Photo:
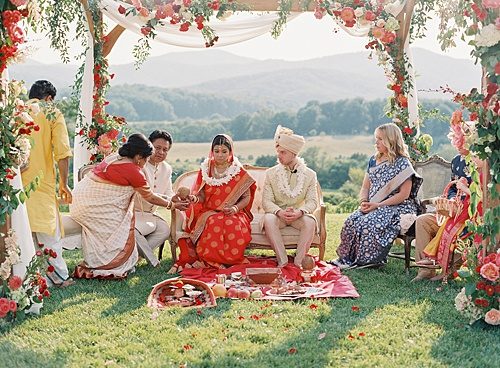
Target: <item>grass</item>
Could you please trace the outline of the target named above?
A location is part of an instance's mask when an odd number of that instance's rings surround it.
[[[373,145],[373,137],[369,135],[367,136],[339,136],[335,137],[327,136],[323,136],[307,137],[306,147],[318,147],[321,152],[325,152],[328,157],[332,158],[340,156],[350,156],[355,153],[373,154],[374,150]],[[168,156],[168,161],[174,163],[176,160],[193,162],[197,162],[202,158],[206,156],[210,147],[210,143],[181,143],[174,142],[171,150]],[[251,161],[261,155],[275,155],[274,141],[270,139],[266,140],[257,140],[235,141],[235,151],[237,155],[246,161]],[[250,155],[253,159],[247,160]]]
[[[0,366],[6,367],[339,367],[496,367],[500,359],[500,328],[469,326],[454,309],[454,298],[461,286],[453,283],[440,291],[435,290],[437,285],[429,282],[413,284],[403,271],[403,261],[391,259],[385,268],[378,270],[352,270],[347,272],[361,295],[359,299],[306,300],[295,302],[279,302],[219,300],[216,308],[204,309],[200,315],[194,310],[174,308],[157,313],[145,306],[152,285],[166,278],[165,272],[172,260],[166,258],[156,270],[140,262],[137,272],[124,281],[80,281],[69,289],[54,289],[52,297],[46,301],[41,316],[29,318],[11,327],[0,339]],[[328,214],[327,258],[333,257],[338,241],[340,228],[346,215]],[[79,251],[64,253],[71,268],[82,258]]]

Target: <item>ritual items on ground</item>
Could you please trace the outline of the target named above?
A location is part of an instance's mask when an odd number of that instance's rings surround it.
[[[148,306],[153,308],[162,309],[168,307],[178,306],[181,307],[212,307],[216,305],[215,296],[211,288],[205,283],[198,280],[179,278],[175,278],[166,280],[154,286],[148,298]]]
[[[269,285],[276,281],[279,276],[281,276],[281,272],[280,268],[246,268],[246,274],[250,282],[256,284],[265,285]]]
[[[309,255],[306,255],[303,260],[302,262],[302,266],[303,272],[302,270],[301,275],[303,279],[303,281],[307,283],[316,281],[315,280],[315,276],[316,276],[314,271],[315,265],[315,261],[313,257]]]

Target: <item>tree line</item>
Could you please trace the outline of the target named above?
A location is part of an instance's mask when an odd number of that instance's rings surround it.
[[[310,101],[296,111],[277,111],[270,109],[262,109],[252,113],[244,112],[232,118],[216,117],[201,119],[190,118],[178,119],[174,121],[153,121],[129,122],[131,129],[146,133],[154,129],[166,129],[180,142],[207,142],[217,133],[224,132],[232,136],[235,140],[268,139],[273,137],[275,129],[278,124],[291,128],[297,133],[305,136],[328,135],[371,135],[378,125],[391,121],[384,114],[385,99],[369,101],[359,98],[321,103],[317,101]],[[441,114],[422,114],[429,117],[423,121],[422,132],[430,134],[434,139],[436,145],[449,142],[446,136],[450,126],[441,116],[450,116],[456,105],[451,102],[440,100],[425,100],[421,102],[424,110],[438,109]]]

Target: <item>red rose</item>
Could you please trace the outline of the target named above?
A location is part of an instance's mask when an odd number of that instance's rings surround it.
[[[22,286],[23,280],[18,276],[13,276],[9,279],[8,283],[9,289],[13,291],[18,289]]]
[[[11,312],[16,312],[17,308],[17,304],[16,301],[12,300],[10,300],[9,303],[9,308]]]
[[[47,288],[45,291],[44,289],[43,296],[46,297],[50,297],[50,295],[51,295],[49,290]]]
[[[403,127],[403,132],[409,135],[411,135],[413,133],[413,129],[410,127],[405,127],[404,129]]]
[[[97,135],[97,131],[96,129],[92,129],[91,131],[90,129],[89,135],[88,133],[89,138],[95,138]]]
[[[485,290],[485,291],[488,296],[493,296],[495,292],[495,287],[494,287],[491,285],[486,285]]]
[[[469,117],[470,120],[473,121],[477,120],[478,116],[479,115],[475,112],[472,112]]]
[[[498,75],[500,74],[500,62],[497,62],[497,63],[494,68],[495,74]]]
[[[124,8],[121,4],[118,8],[118,12],[121,14],[125,14],[126,11],[125,6]]]
[[[480,281],[480,283],[479,281],[476,285],[476,289],[479,290],[484,290],[486,285],[485,283]]]
[[[395,84],[391,86],[391,91],[392,89],[395,93],[399,94],[401,91],[402,87],[400,85],[396,84]]]
[[[36,253],[36,255],[40,257],[41,256],[44,254],[39,250],[37,250]]]
[[[54,266],[50,265],[49,265],[47,269],[47,272],[54,272],[55,270]]]
[[[78,134],[81,136],[84,135],[84,129],[81,129]]]
[[[152,29],[151,27],[145,26],[143,27],[141,27],[141,32],[144,36],[148,36],[151,33]]]
[[[179,29],[181,32],[185,32],[189,30],[190,24],[189,22],[185,22],[182,24],[181,25]]]

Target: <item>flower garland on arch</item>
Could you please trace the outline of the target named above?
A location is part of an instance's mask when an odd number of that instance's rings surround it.
[[[208,24],[210,18],[215,17],[222,19],[238,10],[248,10],[248,8],[237,4],[236,1],[229,0],[131,0],[127,1],[130,6],[122,3],[118,5],[118,12],[126,17],[130,15],[141,17],[145,24],[140,28],[143,36],[138,45],[135,46],[133,51],[136,58],[136,64],[139,65],[143,63],[149,54],[150,46],[148,41],[156,36],[155,29],[167,23],[174,25],[179,25],[179,32],[186,32],[195,25],[205,40],[205,47],[212,47],[219,39],[214,30]]]
[[[202,178],[205,183],[211,186],[219,186],[224,185],[228,183],[241,171],[242,165],[237,157],[233,157],[233,161],[231,165],[226,169],[226,175],[221,178],[217,178],[209,176],[209,159],[207,158],[201,163],[200,168],[202,174]]]
[[[298,164],[296,168],[297,181],[296,185],[293,190],[291,189],[288,176],[289,170],[287,173],[285,166],[280,164],[277,169],[277,174],[278,178],[277,182],[279,191],[286,196],[292,198],[296,198],[303,191],[306,177],[305,173],[306,169],[306,165],[302,157],[297,157]]]
[[[79,129],[78,133],[83,139],[92,153],[90,157],[90,163],[94,163],[102,161],[105,157],[118,150],[120,142],[126,142],[126,122],[124,117],[116,116],[111,115],[105,112],[105,108],[109,103],[105,97],[110,86],[110,81],[114,78],[114,74],[110,74],[108,70],[108,62],[103,53],[103,48],[107,38],[104,34],[104,25],[101,18],[99,7],[94,1],[90,6],[89,11],[91,11],[94,25],[94,63],[93,74],[94,86],[92,116],[91,124],[86,125],[80,115],[77,124]]]
[[[369,27],[368,37],[369,41],[364,47],[374,52],[378,59],[378,63],[382,66],[389,81],[387,87],[393,94],[388,100],[388,105],[386,109],[386,115],[391,118],[401,129],[404,140],[408,147],[411,159],[415,161],[421,161],[426,158],[432,145],[432,139],[427,135],[420,135],[418,129],[409,122],[408,96],[412,87],[408,73],[408,69],[412,67],[405,55],[401,58],[403,45],[396,33],[402,26],[396,16],[400,1],[396,0],[340,0],[336,1],[324,0],[315,0],[316,5],[314,14],[317,19],[322,19],[325,15],[329,15],[346,28]],[[413,17],[412,26],[418,30],[425,27],[425,18]]]

